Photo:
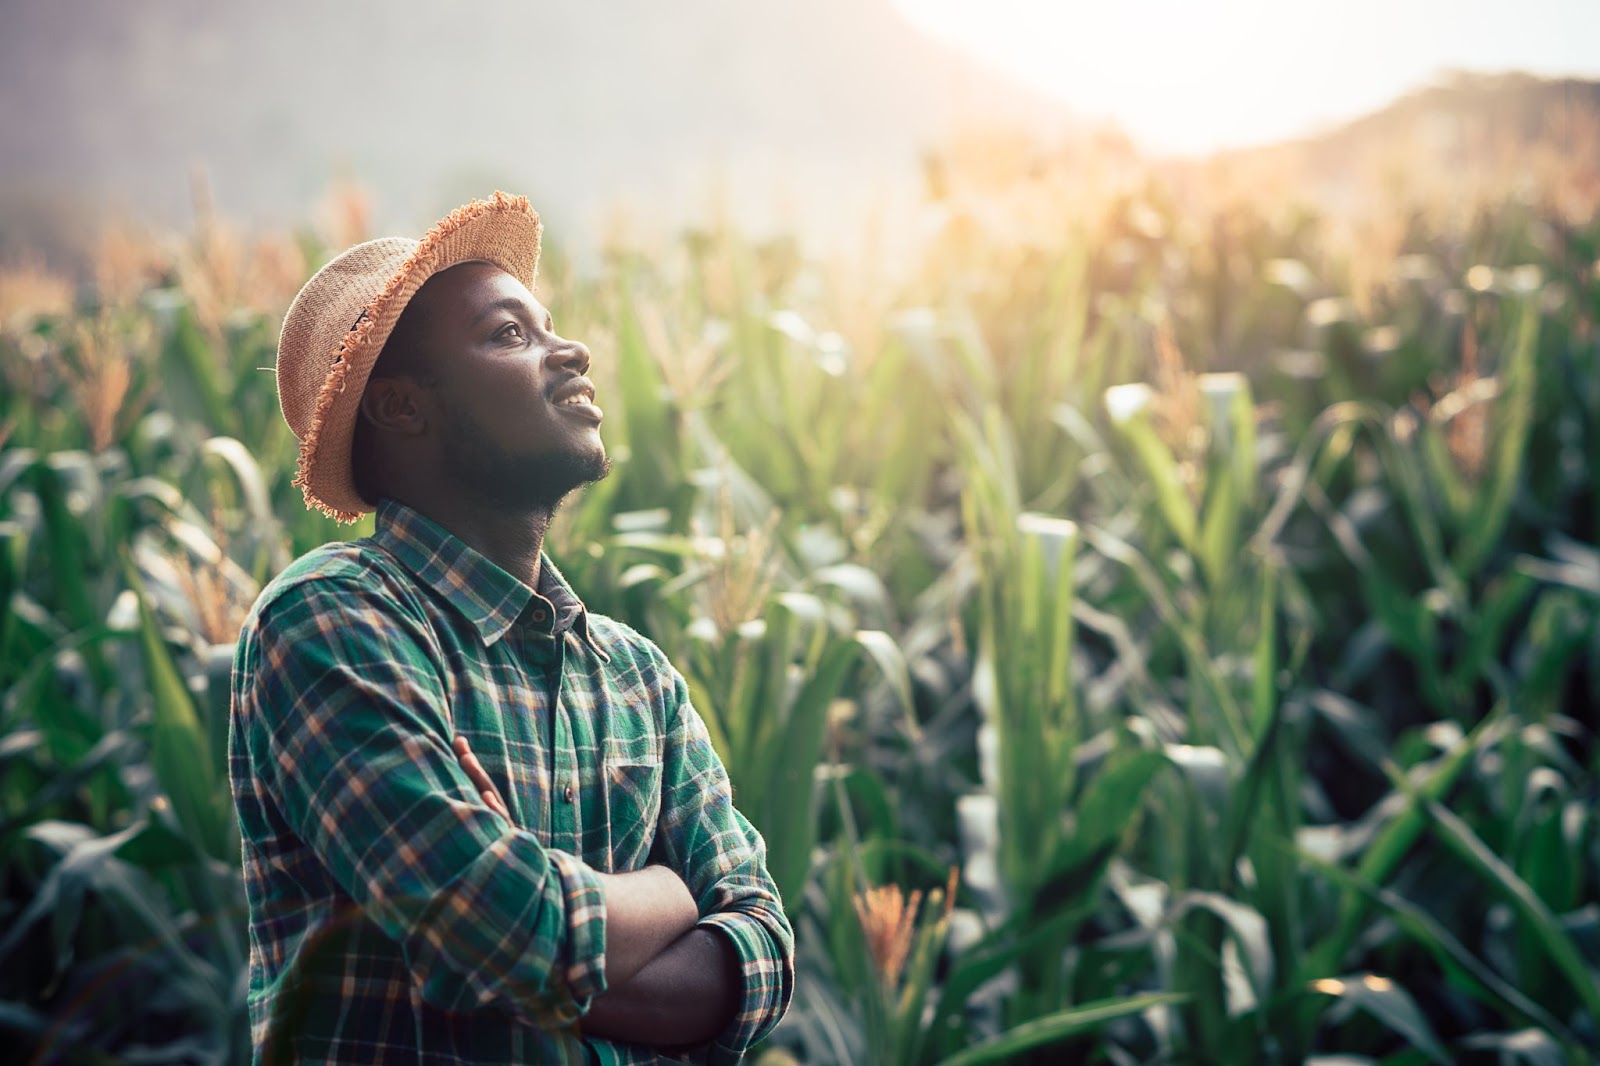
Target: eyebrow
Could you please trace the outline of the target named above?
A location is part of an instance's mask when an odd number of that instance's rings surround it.
[[[498,300],[481,311],[471,322],[471,326],[475,327],[485,319],[497,312],[504,311],[519,312],[532,320],[534,316],[532,306],[516,297],[509,296]]]

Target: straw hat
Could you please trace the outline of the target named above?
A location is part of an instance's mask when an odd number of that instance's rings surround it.
[[[540,247],[541,223],[526,198],[497,191],[489,201],[474,201],[450,213],[419,240],[383,237],[352,247],[323,266],[299,292],[286,315],[279,340],[276,369],[280,406],[287,423],[301,443],[295,484],[301,487],[307,504],[343,522],[352,522],[375,507],[356,492],[351,461],[351,446],[361,398],[375,362],[406,306],[427,278],[455,264],[477,260],[492,262],[533,289]]]

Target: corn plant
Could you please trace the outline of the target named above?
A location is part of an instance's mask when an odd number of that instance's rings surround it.
[[[562,509],[549,548],[588,604],[645,631],[683,671],[745,812],[761,830],[799,937],[797,1001],[768,1052],[816,1063],[1165,1062],[1582,1062],[1600,1055],[1600,826],[1593,816],[1600,689],[1600,348],[1600,228],[1570,198],[1483,200],[1472,218],[1428,210],[1375,222],[1342,247],[1334,220],[1176,186],[1152,170],[1105,176],[1079,164],[1008,186],[992,142],[939,158],[942,228],[893,276],[714,226],[645,254],[611,247],[597,273],[581,275],[552,247],[540,286],[566,332],[591,343],[615,472]],[[187,239],[104,254],[92,285],[0,269],[0,1040],[42,1060],[244,1060],[242,893],[221,749],[229,646],[254,592],[300,550],[354,533],[305,510],[291,481],[296,444],[277,414],[271,366],[277,314],[322,248],[315,236],[268,236],[253,248],[205,211]]]

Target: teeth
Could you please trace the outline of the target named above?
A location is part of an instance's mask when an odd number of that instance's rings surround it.
[[[562,401],[563,405],[575,405],[586,404],[590,402],[590,397],[584,393],[579,393]]]

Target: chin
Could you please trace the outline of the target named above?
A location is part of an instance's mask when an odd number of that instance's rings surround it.
[[[602,443],[597,442],[592,449],[576,450],[568,455],[557,460],[557,464],[563,466],[582,479],[580,485],[601,480],[608,476],[612,467],[612,462]]]
[[[516,479],[526,493],[525,500],[536,505],[555,507],[572,491],[605,478],[610,472],[612,463],[602,446],[591,450],[575,451],[542,456],[528,462],[522,476]]]

